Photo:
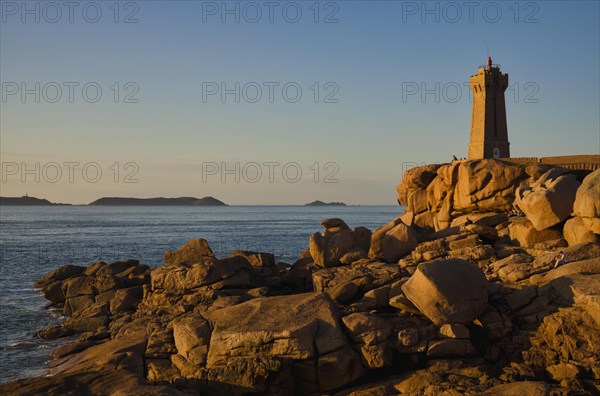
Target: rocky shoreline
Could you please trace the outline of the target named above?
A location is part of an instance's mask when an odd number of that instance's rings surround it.
[[[419,167],[407,171],[398,189],[398,202],[406,207],[405,213],[374,231],[361,227],[350,229],[342,219],[323,220],[324,231],[311,235],[307,249],[293,265],[277,262],[271,253],[232,251],[228,257],[216,258],[206,239],[196,239],[164,255],[164,265],[153,269],[135,260],[61,267],[34,283],[54,306],[61,307],[68,318],[62,324],[39,330],[37,337],[52,339],[76,335],[78,339],[53,350],[49,376],[18,380],[0,385],[0,393],[8,395],[219,395],[241,394],[424,395],[592,395],[600,393],[600,172],[576,171],[540,164],[521,166],[494,160],[477,160]]]

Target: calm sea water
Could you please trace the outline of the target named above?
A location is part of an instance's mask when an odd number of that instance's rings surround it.
[[[402,213],[403,208],[396,206],[327,207],[279,207],[269,206],[227,207],[0,207],[0,382],[42,374],[50,352],[60,341],[45,341],[34,338],[35,331],[61,320],[61,313],[47,308],[47,301],[31,287],[32,283],[43,275],[65,263],[83,265],[100,260],[108,262],[131,258],[138,259],[151,267],[161,266],[164,251],[176,249],[188,240],[200,237],[207,239],[215,254],[220,257],[235,249],[263,251],[275,254],[277,260],[292,263],[308,245],[309,234],[321,230],[320,221],[329,217],[341,217],[350,227],[365,226],[372,230]]]

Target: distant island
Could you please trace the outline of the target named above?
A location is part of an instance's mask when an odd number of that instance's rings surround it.
[[[104,197],[90,203],[91,206],[228,206],[227,204],[213,197],[196,198],[192,197],[166,198],[135,198],[113,197]]]
[[[36,198],[25,195],[21,197],[0,197],[0,206],[60,206],[71,205],[69,204],[57,203],[53,203],[45,199]]]
[[[315,201],[307,204],[304,206],[346,206],[346,204],[342,202],[330,202],[328,203],[318,200]]]
[[[103,197],[86,205],[89,206],[230,206],[225,203],[213,197],[210,196],[201,198],[189,197],[167,198],[162,197],[150,198],[114,197]],[[0,197],[0,205],[5,206],[61,206],[66,205],[70,206],[72,204],[54,203],[44,199],[27,196],[21,197]],[[338,206],[343,207],[348,206],[342,202],[325,202],[317,200],[306,204],[304,206],[314,207],[327,206]]]

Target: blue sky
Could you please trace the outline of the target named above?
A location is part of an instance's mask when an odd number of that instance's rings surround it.
[[[489,53],[509,76],[510,86],[506,93],[509,135],[512,156],[535,156],[600,153],[599,1],[475,2],[471,11],[464,2],[322,1],[272,2],[273,20],[265,2],[143,1],[118,3],[118,16],[114,1],[76,2],[71,24],[67,9],[58,2],[62,16],[44,2],[3,2],[0,44],[1,114],[2,196],[29,194],[61,202],[86,203],[101,196],[215,196],[231,204],[301,204],[317,199],[360,204],[395,204],[395,186],[401,181],[403,170],[417,163],[446,162],[454,155],[466,157],[471,109],[467,81]],[[233,95],[208,95],[206,90],[224,85],[231,90],[239,83],[239,104]],[[40,104],[32,93],[21,97],[22,84],[33,91],[39,82]],[[102,171],[102,178],[83,174],[83,168]],[[77,83],[70,103],[66,83]],[[77,163],[70,181],[65,163]],[[96,87],[103,89],[96,103],[91,103]],[[54,83],[61,87],[62,97],[53,104],[57,92]],[[139,103],[124,103],[130,93]],[[87,96],[82,92],[84,84],[91,84]],[[269,82],[273,88],[273,101],[269,100]],[[273,164],[271,180],[266,162]],[[223,175],[223,167],[234,171]],[[257,85],[263,94],[257,99]],[[303,94],[295,98],[298,86]]]

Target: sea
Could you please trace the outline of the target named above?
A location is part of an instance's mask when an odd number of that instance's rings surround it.
[[[48,303],[39,292],[31,287],[32,283],[45,274],[64,264],[87,265],[96,261],[112,262],[131,258],[153,267],[161,266],[164,252],[176,249],[189,240],[204,237],[219,258],[236,249],[268,252],[273,253],[278,261],[292,264],[309,244],[309,235],[322,231],[321,220],[333,217],[341,218],[351,227],[364,226],[373,230],[402,213],[404,208],[399,206],[334,206],[320,207],[298,206],[153,207],[39,206],[1,206],[0,211],[0,383],[27,377],[45,375],[50,352],[59,345],[70,341],[74,338],[48,341],[34,337],[37,330],[64,320],[61,311],[48,307]]]

